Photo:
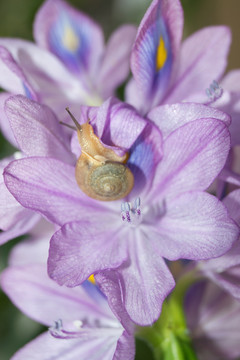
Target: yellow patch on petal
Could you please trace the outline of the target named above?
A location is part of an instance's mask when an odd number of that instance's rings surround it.
[[[93,274],[89,276],[91,277],[88,278],[88,282],[89,281],[93,284],[95,285],[96,284],[95,279]]]
[[[80,40],[76,33],[74,31],[69,25],[65,26],[64,33],[62,40],[62,42],[65,48],[67,48],[69,51],[74,52],[79,48],[80,44]]]
[[[165,48],[165,44],[163,39],[164,38],[160,37],[159,43],[156,56],[156,68],[158,72],[164,65],[167,59],[167,49]]]

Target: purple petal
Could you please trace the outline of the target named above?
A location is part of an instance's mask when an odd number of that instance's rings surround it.
[[[1,182],[0,185],[0,200],[1,198],[0,205],[0,227],[2,230],[6,230],[10,229],[13,225],[19,221],[24,221],[31,213],[30,211],[23,208],[22,207],[16,200],[8,190],[3,182]]]
[[[120,156],[124,155],[133,145],[146,126],[147,122],[144,118],[139,115],[134,108],[127,104],[122,102],[115,98],[109,98],[99,107],[93,107],[83,106],[80,114],[78,118],[80,118],[80,124],[89,121],[92,126],[93,126],[94,132],[101,140],[105,146],[111,148]],[[76,148],[76,138],[72,143],[74,152],[77,153]]]
[[[175,283],[173,278],[164,261],[159,254],[157,247],[156,241],[152,241],[146,236],[147,232],[142,232],[138,234],[131,232],[128,238],[128,244],[131,260],[131,262],[122,265],[122,266],[119,270],[123,278],[122,283],[122,295],[125,307],[131,319],[136,323],[142,326],[150,325],[157,320],[160,314],[163,301],[173,288]]]
[[[12,248],[8,262],[9,266],[20,266],[30,264],[35,264],[39,263],[42,264],[46,264],[48,256],[49,245],[50,239],[54,232],[54,228],[52,224],[46,221],[43,217],[34,227],[28,235],[28,237],[25,241],[24,239]]]
[[[165,215],[157,214],[157,211],[154,215],[157,222],[156,228],[152,228],[154,234],[160,236],[158,249],[160,255],[170,260],[175,260],[180,258],[196,260],[207,259],[220,256],[227,252],[239,235],[239,228],[229,217],[226,209],[222,203],[215,197],[206,193],[200,192],[190,192],[181,195],[173,200],[166,203],[166,211]]]
[[[133,335],[129,335],[126,331],[124,331],[122,336],[120,337],[118,341],[116,350],[114,355],[113,360],[134,360],[135,358],[135,340]]]
[[[145,113],[151,107],[156,106],[160,102],[168,88],[175,58],[179,48],[182,34],[183,20],[183,14],[181,6],[178,0],[170,1],[164,1],[154,0],[147,11],[140,25],[132,53],[131,64],[133,75],[137,83],[138,87],[145,99]]]
[[[152,189],[149,196],[152,200],[158,198],[166,198],[173,197],[186,191],[199,190],[203,190],[207,188],[222,169],[226,161],[230,146],[230,140],[229,133],[225,124],[221,121],[213,119],[201,119],[185,124],[170,134],[166,140],[164,146],[164,156],[157,170]]]
[[[149,123],[136,141],[131,149],[130,156],[127,163],[134,176],[134,187],[130,195],[132,199],[139,195],[144,196],[144,192],[148,192],[151,188],[156,169],[163,156],[162,141],[162,136],[158,128]]]
[[[31,42],[19,39],[1,38],[0,43],[1,49],[5,49],[4,53],[7,58],[7,53],[9,53],[8,57],[15,60],[9,63],[9,67],[12,62],[20,69],[15,71],[20,77],[23,71],[29,81],[34,83],[34,88],[39,89],[39,85],[48,79],[48,85],[54,82],[70,87],[70,82],[74,81],[74,77],[67,70],[55,56]],[[17,89],[13,90],[14,94]]]
[[[0,83],[1,87],[9,91],[10,92],[23,94],[31,98],[36,99],[36,95],[34,91],[28,81],[22,69],[14,59],[10,52],[5,47],[0,45],[0,61],[1,65],[0,70]]]
[[[24,359],[39,360],[47,360],[56,358],[59,360],[73,360],[77,359],[86,360],[92,359],[99,360],[112,360],[115,352],[118,339],[112,335],[99,337],[93,336],[83,337],[83,339],[70,339],[66,340],[53,338],[49,333],[43,333],[21,349],[10,359],[13,360],[20,360]]]
[[[224,77],[221,81],[221,86],[225,89],[232,92],[239,92],[240,90],[240,85],[239,87],[240,81],[240,70],[238,69],[236,70],[232,70],[229,72]]]
[[[228,291],[231,295],[235,297],[240,298],[240,286],[239,288],[240,280],[240,243],[239,238],[233,245],[231,249],[225,255],[218,258],[203,262],[200,263],[200,268],[204,273],[204,274],[210,278],[221,287]],[[239,194],[240,194],[239,190],[235,190],[229,194],[223,201],[224,204],[227,208],[232,218],[239,224],[239,200],[240,202]]]
[[[24,209],[21,212],[21,214],[19,209],[18,217],[20,213],[21,217],[18,221],[13,221],[13,223],[11,227],[3,232],[0,233],[0,245],[1,245],[12,239],[25,234],[28,233],[39,220],[40,219],[39,215],[33,213]]]
[[[18,95],[10,98],[5,105],[6,112],[15,137],[20,148],[27,156],[49,156],[70,163],[74,162],[66,136],[54,113],[48,107],[41,105],[22,96]]]
[[[106,296],[110,307],[112,311],[117,318],[128,332],[129,333],[134,333],[135,326],[129,317],[129,316],[122,301],[121,275],[116,271],[110,270],[106,270],[96,274],[94,277],[98,285],[101,290]]]
[[[1,131],[5,137],[13,146],[17,148],[18,146],[16,142],[15,138],[13,134],[12,129],[9,123],[8,117],[6,116],[5,109],[4,111],[5,101],[12,95],[8,93],[1,93],[0,96],[0,127]]]
[[[215,277],[220,279],[222,274],[224,278],[224,272],[227,271],[232,268],[237,270],[238,267],[240,270],[240,255],[239,257],[240,251],[240,240],[238,239],[239,240],[235,241],[232,247],[227,253],[220,257],[215,259],[213,259],[206,261],[201,262],[200,264],[201,270],[202,268],[205,273],[211,274],[210,273],[215,273]],[[239,286],[239,281],[238,284],[238,288],[240,291]]]
[[[0,229],[4,230],[4,232],[0,233],[0,245],[16,237],[24,234],[30,230],[35,224],[39,219],[39,215],[35,214],[29,210],[25,209],[19,204],[8,190],[5,185],[2,178],[0,180]],[[11,157],[0,161],[0,171],[2,172],[5,166],[15,157]]]
[[[99,107],[81,106],[81,111],[79,116],[80,120],[79,123],[82,124],[89,122],[92,127],[93,127],[94,133],[101,141],[104,147],[113,150],[119,157],[123,156],[126,152],[126,148],[121,145],[119,146],[115,146],[116,142],[125,140],[125,142],[129,142],[129,138],[125,137],[124,139],[117,139],[118,135],[115,131],[119,130],[117,128],[113,128],[113,134],[109,130],[111,121],[114,124],[114,119],[117,120],[119,119],[112,117],[112,109],[117,107],[114,105],[120,105],[120,102],[116,99],[110,98]],[[80,148],[77,134],[73,134],[71,142],[71,147],[74,154],[79,157],[81,153],[81,148]],[[130,144],[135,141],[136,137],[134,133],[132,138],[130,138]],[[114,138],[115,142],[111,139]],[[119,133],[120,137],[121,135],[120,131]]]
[[[88,220],[70,223],[65,225],[58,231],[54,234],[51,240],[50,247],[48,265],[49,276],[60,284],[64,284],[70,287],[76,286],[80,284],[85,280],[93,273],[103,270],[115,268],[119,267],[127,257],[127,249],[125,239],[119,239],[121,221],[117,227],[117,223],[110,215],[106,219],[106,215],[99,213],[98,218],[94,221]]]
[[[57,359],[65,360],[67,355],[69,360],[73,360],[76,352],[76,345],[81,349],[81,344],[78,339],[71,339],[62,341],[51,336],[49,332],[45,332],[40,335],[15,353],[11,359],[12,360],[32,359],[33,360],[48,360],[56,356],[57,356]]]
[[[70,105],[78,110],[81,103],[88,103],[89,99],[89,94],[76,77],[68,71],[68,70],[54,55],[30,42],[17,39],[0,38],[0,45],[9,51],[9,56],[13,56],[15,66],[19,67],[22,73],[23,71],[29,83],[33,86],[36,93],[41,102],[50,106],[57,114],[64,121],[67,116],[65,109],[66,105],[72,104]],[[15,80],[13,78],[11,86],[11,75],[6,74],[8,82],[4,87],[15,93],[18,85],[15,84]],[[26,92],[27,88],[25,86],[24,91],[17,91],[17,93],[21,93],[29,96],[29,91]],[[0,74],[0,83],[1,81],[1,72]]]
[[[191,101],[191,96],[197,93],[200,95],[199,100],[201,101],[207,98],[204,90],[211,84],[213,80],[219,80],[221,77],[227,65],[227,58],[231,41],[231,34],[229,28],[222,26],[216,26],[214,27],[207,27],[195,33],[189,37],[183,42],[180,53],[178,66],[174,83],[168,94],[164,100],[164,103],[174,103],[183,100]],[[195,97],[194,101],[199,102]]]
[[[136,34],[136,30],[135,26],[129,25],[123,25],[114,32],[110,38],[107,45],[98,74],[97,81],[100,93],[104,99],[106,99],[113,94],[115,89],[125,80],[129,73],[130,67],[130,53]]]
[[[129,149],[134,143],[138,137],[142,132],[146,125],[146,120],[139,115],[133,107],[113,98],[108,100],[99,108],[96,119],[96,126],[101,129],[98,134],[98,135],[105,144],[118,146],[124,149]]]
[[[1,286],[4,291],[18,308],[28,316],[37,321],[48,326],[52,325],[59,319],[66,323],[78,320],[82,320],[87,317],[88,321],[98,319],[102,324],[106,324],[110,321],[117,321],[107,306],[107,302],[101,294],[101,300],[99,303],[99,294],[97,289],[93,292],[86,291],[84,286],[72,289],[61,287],[47,276],[46,265],[31,265],[17,267],[11,267],[3,271],[1,275]],[[101,306],[103,301],[106,303],[103,307]],[[89,283],[94,289],[96,286]],[[94,296],[96,291],[97,296],[95,300]]]
[[[230,125],[231,119],[229,115],[217,109],[207,106],[201,104],[189,103],[182,103],[178,104],[168,105],[163,105],[155,108],[148,113],[148,118],[151,120],[160,128],[163,135],[164,139],[172,132],[178,128],[189,122],[199,119],[214,118],[222,121],[228,126]]]
[[[239,186],[240,186],[240,174],[234,172],[227,168],[226,164],[225,166],[218,176],[218,178],[224,182],[229,182],[227,183],[233,184]],[[220,184],[220,185],[224,186],[224,183]]]
[[[196,349],[199,360],[236,359],[240,354],[239,335],[240,327],[239,323],[240,307],[239,302],[235,301],[233,298],[211,283],[201,283],[199,284],[195,284],[191,289],[187,297],[185,307],[187,321],[193,342]]]
[[[92,20],[82,13],[76,10],[65,2],[61,0],[48,0],[43,5],[38,12],[34,24],[34,36],[37,44],[53,52],[66,66],[69,70],[75,73],[82,73],[86,72],[93,74],[97,68],[103,49],[103,35],[99,26]]]
[[[227,208],[233,220],[240,226],[240,189],[236,189],[238,190],[233,191],[226,196],[223,201],[224,204]]]
[[[233,245],[231,249],[224,255],[218,258],[205,261],[199,263],[198,265],[199,269],[203,272],[203,274],[209,278],[219,286],[225,290],[233,296],[238,299],[240,299],[240,243],[239,238]]]
[[[232,146],[239,145],[240,143],[240,134],[239,136],[240,130],[240,92],[235,92],[237,93],[227,93],[226,100],[227,101],[220,101],[223,99],[221,99],[213,105],[215,106],[219,109],[230,114],[232,120],[231,125],[229,129],[231,134],[231,140]]]
[[[63,163],[55,159],[33,157],[12,162],[5,170],[4,174],[5,182],[9,190],[20,203],[23,206],[41,213],[45,217],[49,219],[50,221],[61,225],[67,222],[80,219],[84,216],[90,216],[92,209],[103,212],[105,208],[100,202],[90,198],[81,191],[76,182],[75,177],[75,171],[74,167]]]
[[[141,91],[140,89],[139,91],[138,85],[134,78],[131,78],[126,85],[124,93],[125,97],[125,101],[132,106],[136,108],[139,112],[144,114],[145,112],[143,105],[144,100],[144,96]]]

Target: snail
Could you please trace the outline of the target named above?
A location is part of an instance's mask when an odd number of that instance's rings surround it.
[[[129,194],[133,187],[134,183],[134,177],[130,169],[125,164],[128,158],[128,153],[121,157],[117,155],[113,150],[105,147],[100,140],[94,133],[93,128],[88,122],[80,125],[67,107],[66,110],[75,124],[76,128],[69,126],[70,127],[77,131],[78,138],[81,148],[81,154],[76,164],[75,177],[78,185],[83,192],[92,198],[103,201],[111,201],[123,198]]]

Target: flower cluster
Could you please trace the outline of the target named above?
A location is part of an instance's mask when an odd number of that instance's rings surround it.
[[[18,39],[0,39],[0,85],[5,91],[0,94],[0,128],[5,137],[18,151],[10,157],[1,160],[0,201],[0,244],[27,232],[31,236],[13,248],[10,258],[10,265],[1,275],[1,288],[23,312],[50,329],[17,352],[11,359],[60,359],[133,360],[135,356],[135,336],[146,339],[152,347],[156,359],[234,359],[240,356],[240,347],[237,339],[239,330],[240,292],[239,230],[240,218],[240,177],[234,167],[236,145],[240,144],[238,103],[240,92],[236,80],[240,71],[231,72],[223,78],[231,37],[229,29],[223,26],[209,27],[199,31],[182,42],[183,11],[179,0],[153,0],[137,29],[129,24],[116,29],[105,46],[101,28],[91,19],[62,0],[46,0],[38,12],[34,24],[34,43]],[[125,99],[117,99],[115,91],[127,78],[131,68],[132,76],[125,87]],[[223,318],[231,314],[236,315],[228,325]],[[234,333],[231,339],[221,329]]]

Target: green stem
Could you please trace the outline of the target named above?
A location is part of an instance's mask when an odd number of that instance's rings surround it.
[[[174,290],[167,300],[164,302],[160,318],[150,327],[139,328],[137,335],[148,343],[152,349],[155,360],[198,360],[193,349],[187,326],[183,307],[183,303],[186,292],[190,285],[196,281],[198,277],[197,272],[194,270],[183,275],[179,280]]]

